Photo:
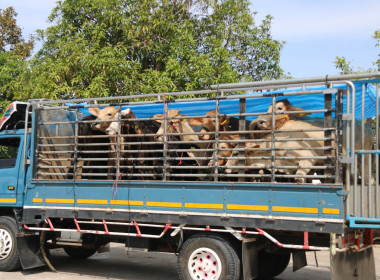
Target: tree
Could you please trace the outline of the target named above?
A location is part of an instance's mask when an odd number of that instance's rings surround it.
[[[63,98],[125,95],[162,92],[197,90],[207,88],[210,84],[280,78],[284,73],[279,65],[280,51],[284,43],[273,39],[270,32],[271,20],[269,16],[257,27],[254,21],[254,14],[250,12],[247,0],[125,0],[66,0],[59,2],[48,19],[53,25],[44,31],[39,31],[39,39],[43,41],[43,47],[37,54],[33,62],[33,88],[29,89],[31,97]]]
[[[373,62],[373,65],[377,68],[373,69],[374,68],[365,69],[360,67],[356,69],[356,70],[351,67],[351,62],[347,60],[344,56],[340,57],[337,56],[335,62],[334,60],[335,67],[341,71],[340,74],[360,73],[380,71],[380,53],[377,61]],[[371,37],[377,40],[376,47],[380,47],[380,30],[377,30],[373,33],[375,34]]]
[[[380,47],[380,30],[376,30],[374,33],[373,38],[376,39],[377,43],[376,42],[376,47]],[[380,54],[379,52],[378,59],[374,64],[377,68],[377,71],[380,71]]]
[[[9,102],[13,100],[15,93],[15,87],[14,89],[15,82],[18,78],[27,68],[27,64],[26,60],[31,54],[34,44],[33,37],[29,41],[25,41],[22,36],[21,28],[17,26],[16,21],[17,14],[13,7],[9,7],[4,10],[0,9],[0,106],[7,106]]]

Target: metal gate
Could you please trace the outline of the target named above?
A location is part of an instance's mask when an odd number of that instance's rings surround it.
[[[288,186],[311,185],[344,186],[346,200],[345,211],[347,220],[352,227],[380,227],[379,171],[379,80],[351,81],[359,79],[380,77],[380,73],[357,75],[330,76],[315,78],[217,85],[206,91],[154,94],[144,95],[144,102],[141,96],[131,96],[63,101],[39,101],[28,104],[34,107],[35,121],[34,126],[39,128],[34,143],[36,152],[34,178],[42,180],[108,180],[116,182],[133,181],[149,181],[236,182],[250,184],[284,184]],[[90,135],[81,132],[84,126],[105,122],[117,122],[117,132],[112,136],[104,134]],[[89,108],[113,106],[117,109],[118,117],[112,120],[98,120],[87,117]],[[187,125],[196,120],[201,121],[200,130],[178,131],[177,128]],[[275,106],[280,102],[290,102],[293,109],[282,111]],[[123,118],[121,113],[128,109],[128,118]],[[211,129],[205,124],[207,119],[212,121]],[[284,123],[290,124],[291,119],[295,127],[286,127]],[[50,106],[54,103],[61,106]],[[302,100],[310,100],[306,104]]]

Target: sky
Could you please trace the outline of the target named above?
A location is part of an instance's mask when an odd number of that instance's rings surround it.
[[[361,67],[365,69],[373,67],[372,62],[376,61],[380,52],[380,47],[375,47],[376,41],[372,36],[376,30],[380,30],[380,0],[320,0],[316,1],[304,0],[251,0],[251,10],[257,12],[255,19],[257,25],[269,14],[274,18],[272,22],[272,37],[277,40],[286,42],[281,53],[280,63],[285,72],[289,72],[294,78],[312,77],[339,74],[333,63],[337,56],[345,56],[354,68]],[[10,6],[14,7],[18,13],[17,23],[23,30],[23,35],[26,39],[38,29],[45,29],[48,25],[47,18],[55,6],[56,0],[0,0],[0,9],[4,9]]]

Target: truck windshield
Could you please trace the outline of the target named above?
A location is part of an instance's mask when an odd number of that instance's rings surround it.
[[[15,167],[20,140],[19,138],[0,138],[0,169],[8,168],[12,168]]]

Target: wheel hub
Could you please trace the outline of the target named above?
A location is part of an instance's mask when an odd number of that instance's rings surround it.
[[[12,243],[13,245],[11,234],[7,231],[3,229],[0,229],[0,260],[6,259],[8,257],[12,250]]]
[[[219,279],[222,269],[222,265],[219,257],[216,252],[208,248],[199,248],[192,253],[189,259],[188,267],[190,275],[191,275],[192,279],[197,280]]]

